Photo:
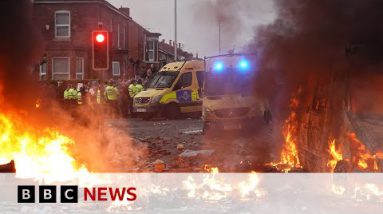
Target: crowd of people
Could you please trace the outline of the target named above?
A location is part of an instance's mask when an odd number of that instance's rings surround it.
[[[64,109],[71,110],[81,106],[87,106],[101,111],[113,117],[128,117],[129,115],[133,115],[133,100],[136,95],[144,89],[143,83],[141,79],[121,80],[114,80],[112,79],[106,82],[90,81],[86,84],[82,83],[75,83],[77,84],[63,82],[59,84],[58,96],[62,102]]]
[[[134,97],[140,92],[144,90],[144,87],[157,71],[156,67],[154,65],[150,65],[145,72],[141,72],[140,74],[136,74],[133,78],[128,80],[124,79],[111,79],[107,81],[94,80],[74,81],[62,81],[52,82],[48,85],[42,84],[41,87],[42,94],[37,96],[36,109],[42,110],[44,107],[49,108],[50,99],[44,99],[44,97],[55,97],[62,107],[73,115],[78,115],[78,109],[91,110],[102,115],[114,117],[125,117],[125,118],[134,116],[133,111],[133,105]]]

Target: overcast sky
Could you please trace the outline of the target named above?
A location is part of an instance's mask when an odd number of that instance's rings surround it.
[[[226,52],[231,49],[235,49],[237,51],[252,40],[257,26],[271,22],[274,18],[274,12],[271,0],[224,0],[226,4],[218,4],[219,0],[178,0],[178,41],[184,44],[184,49],[195,54],[198,52],[200,57],[218,54],[218,17],[224,16],[224,20],[222,23],[222,52]],[[133,19],[152,32],[158,32],[162,34],[161,39],[174,40],[174,0],[107,0],[118,8],[122,6],[131,8],[130,12]]]

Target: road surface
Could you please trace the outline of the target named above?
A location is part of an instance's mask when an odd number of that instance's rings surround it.
[[[111,120],[107,122],[108,126],[123,132],[127,133],[135,144],[139,144],[146,148],[146,154],[138,160],[134,167],[124,165],[124,157],[119,157],[111,158],[110,162],[112,166],[113,170],[120,171],[152,171],[157,160],[164,162],[166,166],[165,171],[172,172],[199,172],[207,170],[203,168],[217,167],[222,171],[246,171],[255,163],[264,163],[272,161],[269,152],[272,131],[270,126],[259,120],[259,126],[254,128],[253,132],[244,134],[234,130],[220,130],[215,133],[202,134],[203,123],[201,119],[161,120],[145,120],[135,118],[131,119],[125,119]],[[116,152],[117,157],[122,155]]]

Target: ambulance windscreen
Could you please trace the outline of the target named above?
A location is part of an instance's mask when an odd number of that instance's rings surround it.
[[[254,74],[243,75],[242,73],[228,71],[224,73],[220,74],[213,72],[207,72],[207,77],[205,83],[205,92],[207,96],[215,96],[220,95],[235,94],[250,95],[253,93],[254,79]]]
[[[150,80],[147,85],[147,88],[161,89],[166,88],[170,88],[177,77],[179,73],[178,71],[163,71],[155,74]]]

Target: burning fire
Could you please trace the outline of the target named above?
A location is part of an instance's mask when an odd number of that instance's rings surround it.
[[[296,111],[299,105],[299,101],[297,98],[293,97],[290,101],[291,112],[288,118],[285,122],[283,128],[284,144],[281,152],[280,159],[280,163],[271,163],[271,165],[284,172],[288,172],[294,168],[302,168],[299,158],[298,153],[297,143],[298,129],[298,123]]]
[[[49,129],[43,130],[36,130],[26,125],[14,114],[5,115],[4,113],[0,113],[0,164],[4,164],[14,160],[16,169],[16,177],[21,178],[32,178],[38,180],[48,182],[65,181],[76,178],[84,174],[88,174],[88,170],[84,166],[77,163],[75,159],[71,155],[69,149],[70,145],[74,144],[74,141],[54,130]]]
[[[343,154],[342,154],[340,149],[337,150],[336,147],[336,141],[337,140],[333,139],[329,141],[329,150],[328,150],[330,154],[331,158],[327,164],[328,168],[329,166],[331,170],[333,173],[336,166],[339,161],[343,160]]]
[[[215,174],[218,174],[219,172],[219,171],[218,167],[213,167],[208,164],[205,164],[203,168],[204,171],[207,172]]]
[[[300,168],[300,163],[298,155],[297,142],[296,135],[297,137],[297,128],[295,123],[294,125],[296,118],[296,113],[292,112],[289,118],[286,122],[283,133],[285,139],[285,143],[281,153],[281,162],[288,165],[293,167]]]
[[[382,152],[377,152],[376,154],[372,154],[366,147],[366,145],[361,142],[357,137],[355,133],[348,133],[348,136],[351,142],[352,152],[352,163],[358,167],[359,169],[364,170],[378,171],[378,165],[377,160],[379,159],[383,159]]]
[[[355,133],[348,133],[347,135],[351,143],[351,155],[352,165],[360,170],[375,171],[379,171],[378,163],[378,159],[383,159],[383,152],[379,151],[375,154],[372,154],[366,147],[366,145],[361,142],[357,137]],[[326,165],[331,169],[331,172],[333,172],[338,162],[344,159],[341,148],[336,148],[336,139],[329,139],[329,149],[330,159]],[[347,158],[346,161],[350,161]]]

